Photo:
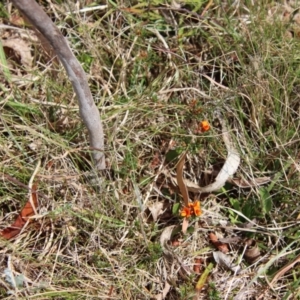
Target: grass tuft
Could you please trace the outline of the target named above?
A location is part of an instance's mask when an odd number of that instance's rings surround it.
[[[101,176],[93,169],[87,135],[78,113],[78,106],[65,72],[46,45],[36,42],[38,37],[28,27],[20,28],[15,21],[22,17],[8,3],[0,4],[0,18],[8,27],[0,25],[1,40],[20,37],[30,49],[33,62],[31,67],[22,65],[22,59],[11,49],[4,47],[0,54],[2,76],[0,80],[0,165],[1,177],[0,198],[0,230],[12,224],[29,198],[28,184],[40,161],[34,180],[38,187],[38,214],[20,234],[10,241],[0,239],[0,299],[261,299],[298,299],[299,271],[288,266],[299,256],[299,128],[299,57],[299,16],[296,3],[270,2],[254,4],[250,1],[231,3],[204,1],[152,1],[148,2],[108,1],[104,6],[85,1],[47,1],[44,7],[66,37],[88,76],[91,89],[105,126],[107,169]],[[209,184],[221,168],[227,154],[221,135],[220,124],[213,118],[216,109],[222,112],[242,160],[235,179],[251,182],[267,177],[268,181],[261,185],[250,184],[242,189],[229,182],[221,190],[208,195],[189,194],[192,200],[200,198],[203,214],[199,219],[191,220],[186,235],[180,231],[181,221],[178,212],[182,200],[177,187],[171,179],[176,176],[176,164],[182,152],[188,149],[184,177],[202,186]],[[216,264],[213,253],[219,250],[208,238],[212,232],[229,247],[227,255],[232,265]],[[204,133],[199,131],[199,123],[205,120],[209,121],[212,130]],[[208,278],[201,289],[196,290],[196,284],[206,269]],[[168,226],[175,226],[166,245],[161,242]],[[195,260],[200,261],[199,273],[195,271]],[[288,267],[281,276],[275,277],[283,267]],[[251,254],[254,248],[259,254],[254,260]],[[242,269],[240,273],[233,271],[236,264]]]

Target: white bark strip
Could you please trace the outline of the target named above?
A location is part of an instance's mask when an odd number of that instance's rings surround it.
[[[92,150],[95,167],[99,170],[105,169],[104,142],[104,138],[103,129],[98,109],[95,104],[89,88],[85,72],[70,49],[66,40],[59,30],[39,5],[33,0],[12,0],[13,3],[18,9],[47,40],[53,48],[65,68],[78,99],[80,114],[84,123],[88,130],[90,143]]]
[[[234,146],[232,142],[225,122],[223,118],[219,112],[216,115],[220,122],[222,127],[222,134],[223,140],[226,146],[228,153],[226,160],[223,166],[218,175],[213,183],[205,187],[201,187],[199,188],[199,192],[203,193],[207,193],[212,192],[218,190],[224,186],[229,177],[233,175],[237,170],[239,166],[240,162],[240,156],[238,152]]]
[[[188,189],[186,190],[196,193],[209,193],[218,190],[224,186],[229,179],[237,170],[239,166],[240,162],[240,156],[231,139],[225,122],[223,118],[219,112],[216,115],[220,122],[222,127],[222,135],[226,148],[228,152],[226,160],[222,168],[219,173],[214,182],[204,187],[200,187],[199,185],[192,182],[186,179],[183,179],[183,183],[179,182],[178,178],[172,177],[171,178],[173,182],[180,186],[183,185]],[[170,174],[168,173],[165,175],[170,176]]]

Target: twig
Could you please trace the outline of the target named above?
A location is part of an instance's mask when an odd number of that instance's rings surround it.
[[[44,194],[33,189],[32,189],[25,184],[7,174],[3,174],[3,177],[9,181],[17,185],[18,186],[28,190],[31,193],[35,192],[36,193],[40,196],[42,197],[50,203],[51,202],[50,198],[49,198],[45,195]]]
[[[297,256],[294,260],[283,267],[278,271],[271,281],[272,282],[268,282],[268,286],[263,292],[257,299],[259,300],[265,298],[265,295],[268,290],[271,289],[273,290],[273,286],[275,282],[287,272],[295,266],[295,264],[300,262],[300,256]]]
[[[36,216],[37,214],[36,207],[33,198],[33,193],[37,194],[36,193],[36,187],[34,187],[33,182],[40,168],[41,162],[39,159],[36,167],[30,179],[28,186],[30,193],[29,200],[35,214]],[[37,197],[36,194],[35,197]]]

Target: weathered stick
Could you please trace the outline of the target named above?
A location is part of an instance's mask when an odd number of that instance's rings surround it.
[[[93,157],[95,166],[99,170],[105,169],[104,142],[104,134],[99,112],[93,100],[88,84],[85,72],[73,54],[66,40],[59,30],[39,5],[33,0],[12,0],[12,2],[18,9],[47,40],[53,48],[64,67],[72,84],[78,99],[80,114],[88,130],[89,134],[90,145],[93,150]]]

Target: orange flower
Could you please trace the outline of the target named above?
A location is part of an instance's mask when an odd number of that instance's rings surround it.
[[[202,213],[200,206],[200,201],[196,201],[193,203],[193,207],[194,215],[196,216],[200,216]]]
[[[209,122],[205,120],[205,121],[200,122],[199,126],[201,130],[201,132],[205,132],[209,130],[210,130],[210,126]]]
[[[181,216],[184,217],[189,218],[191,215],[191,208],[189,207],[185,207],[187,206],[183,207],[180,213]]]
[[[202,213],[200,206],[200,200],[199,202],[198,200],[193,203],[189,203],[188,207],[184,206],[179,214],[183,217],[188,218],[192,216],[200,216]]]

